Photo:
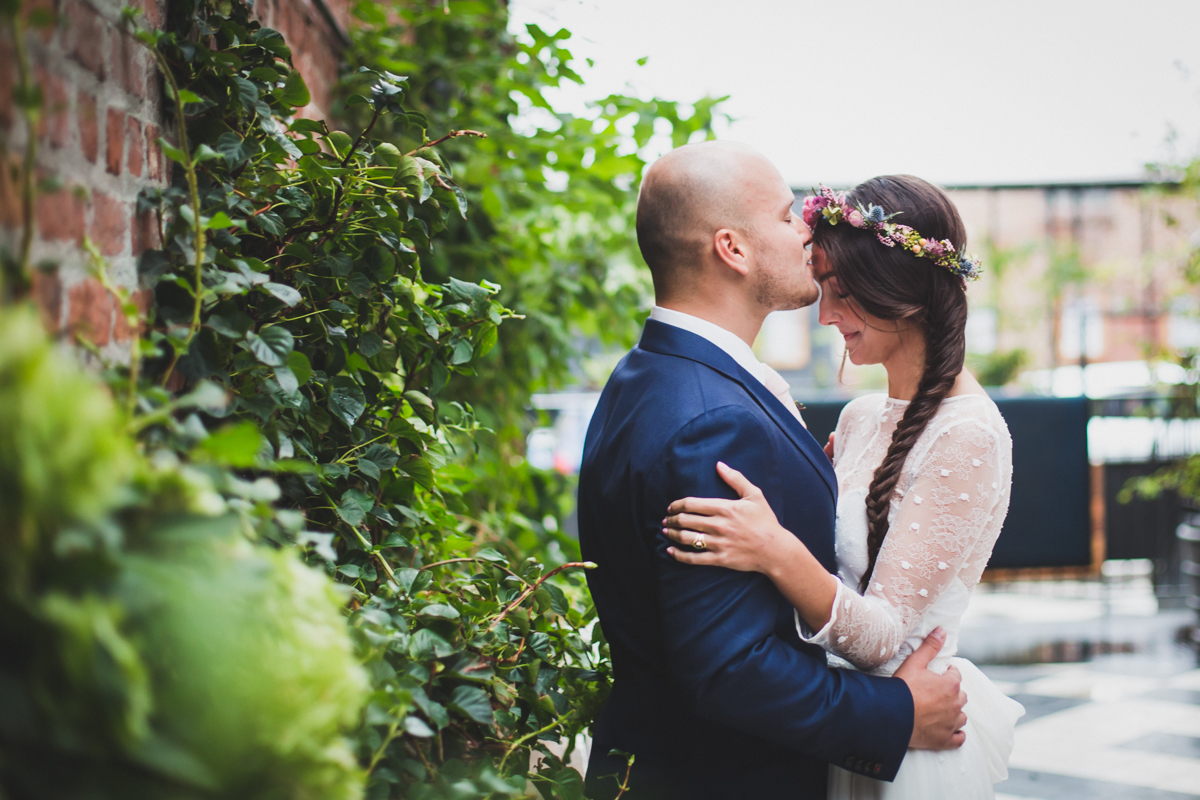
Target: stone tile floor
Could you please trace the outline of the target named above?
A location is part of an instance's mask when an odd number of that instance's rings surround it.
[[[962,630],[961,653],[975,661],[1001,689],[1024,704],[1028,712],[1018,725],[1008,780],[997,786],[997,800],[1200,800],[1200,663],[1192,650],[1176,642],[1176,633],[1196,618],[1186,610],[1159,610],[1147,583],[1133,582],[1117,585],[1051,585],[992,587],[976,594]],[[1068,658],[1088,658],[1074,663],[1027,663],[1042,656],[1065,653]],[[1106,650],[1127,651],[1091,656]]]

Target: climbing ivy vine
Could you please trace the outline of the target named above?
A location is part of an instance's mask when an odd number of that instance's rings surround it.
[[[545,798],[583,798],[582,779],[565,761],[603,702],[611,678],[607,647],[584,583],[576,543],[561,532],[570,482],[523,462],[529,394],[585,370],[582,348],[630,341],[645,288],[636,276],[629,212],[646,145],[657,131],[676,143],[711,134],[712,106],[606,97],[588,118],[554,113],[543,92],[575,75],[565,32],[508,34],[506,5],[496,0],[428,8],[360,1],[337,123],[297,115],[311,98],[281,33],[261,26],[244,0],[182,0],[171,4],[165,30],[145,29],[132,9],[122,19],[162,72],[171,131],[158,143],[173,165],[169,185],[138,198],[159,222],[164,246],[140,255],[138,280],[155,298],[143,313],[89,245],[91,269],[139,335],[126,362],[104,365],[107,391],[47,344],[27,310],[2,309],[0,328],[12,346],[0,365],[0,476],[26,493],[2,509],[18,526],[0,536],[0,638],[27,658],[0,662],[0,739],[23,758],[0,761],[0,792],[68,797],[81,785],[104,796],[255,797],[519,797],[533,784]],[[6,293],[18,300],[28,284],[28,258],[6,261]],[[41,100],[24,78],[21,101],[33,120]],[[20,4],[10,0],[0,11],[14,21]],[[34,704],[12,707],[13,687]]]

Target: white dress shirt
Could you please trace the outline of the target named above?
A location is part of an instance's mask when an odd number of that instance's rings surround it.
[[[678,311],[654,305],[651,311],[651,319],[689,331],[707,340],[725,352],[750,374],[759,380],[801,424],[805,424],[795,402],[790,396],[789,385],[774,369],[758,360],[750,346],[737,335],[709,321]]]

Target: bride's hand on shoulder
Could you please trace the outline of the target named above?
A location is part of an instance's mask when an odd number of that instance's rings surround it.
[[[784,553],[803,544],[780,524],[761,490],[740,473],[722,462],[717,462],[718,475],[740,495],[737,500],[687,497],[672,503],[663,522],[662,533],[682,547],[668,547],[668,552],[678,561],[689,564],[720,566],[739,571],[750,571],[768,574],[771,568],[779,563]]]

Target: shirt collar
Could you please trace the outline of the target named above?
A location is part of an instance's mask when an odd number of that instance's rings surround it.
[[[737,335],[713,323],[695,316],[674,310],[655,305],[651,309],[651,319],[686,330],[705,339],[722,350],[732,358],[751,375],[761,380],[761,362],[757,359],[749,345]]]

